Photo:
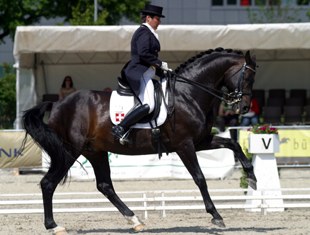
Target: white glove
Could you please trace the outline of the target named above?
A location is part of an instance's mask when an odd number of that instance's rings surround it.
[[[167,62],[162,62],[161,69],[165,71],[169,71],[168,64]]]

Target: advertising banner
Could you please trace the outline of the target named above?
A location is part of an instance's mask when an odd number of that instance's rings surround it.
[[[42,153],[41,149],[34,143],[29,135],[25,147],[25,148],[21,154],[20,149],[22,145],[22,142],[25,136],[25,131],[7,130],[0,130],[0,168],[10,168],[33,167],[41,167],[42,163],[41,159]]]
[[[279,152],[275,153],[275,156],[279,159],[278,163],[280,162],[288,164],[310,164],[310,130],[306,129],[279,129],[278,132],[280,144],[279,148],[281,148]],[[248,141],[250,132],[246,130],[239,130],[239,142],[241,146],[244,151],[248,151],[248,146],[249,148]]]
[[[111,175],[112,179],[126,180],[129,179],[143,179],[166,178],[191,179],[191,176],[180,159],[177,154],[171,152],[168,156],[164,154],[160,160],[157,154],[143,155],[137,155],[133,156],[129,155],[122,155],[111,153],[109,153],[109,158],[111,170]],[[233,151],[226,149],[220,149],[216,150],[210,150],[197,152],[198,160],[205,177],[208,179],[222,179],[228,176],[232,171],[235,165]],[[95,176],[91,165],[85,157],[80,156],[77,162],[71,167],[69,175],[74,178],[83,180],[84,179],[94,179]],[[43,167],[45,170],[48,166],[48,161],[49,157],[45,152],[43,155]]]

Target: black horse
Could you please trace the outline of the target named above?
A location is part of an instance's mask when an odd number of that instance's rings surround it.
[[[23,124],[26,131],[26,139],[28,134],[47,152],[51,159],[49,170],[40,182],[43,196],[45,225],[46,229],[52,229],[56,232],[65,228],[58,227],[53,217],[53,206],[52,201],[54,192],[58,184],[66,178],[69,169],[81,154],[85,156],[93,166],[98,190],[105,195],[127,220],[133,224],[134,231],[141,231],[144,225],[127,206],[123,203],[114,190],[112,183],[108,158],[108,152],[130,155],[157,153],[157,149],[151,136],[151,130],[145,129],[135,129],[130,133],[131,143],[126,145],[121,145],[111,134],[112,123],[109,116],[109,107],[110,93],[99,91],[78,91],[60,102],[44,102],[25,112],[23,118]],[[256,67],[255,57],[251,58],[249,51],[244,54],[239,51],[216,49],[200,53],[179,66],[173,74],[171,79],[175,79],[174,96],[169,98],[174,100],[174,111],[160,128],[161,138],[163,145],[168,152],[176,152],[193,178],[200,190],[204,201],[206,211],[212,215],[212,223],[221,227],[225,226],[222,218],[216,209],[210,197],[205,179],[198,162],[196,154],[197,150],[220,148],[224,147],[232,149],[239,160],[248,176],[249,184],[256,189],[256,180],[252,165],[243,154],[238,144],[224,138],[214,137],[210,134],[214,119],[213,108],[219,98],[226,101],[233,100],[241,114],[247,112],[249,108]],[[44,112],[51,109],[50,116],[46,124],[43,120]],[[224,96],[220,88],[224,87],[230,92]]]

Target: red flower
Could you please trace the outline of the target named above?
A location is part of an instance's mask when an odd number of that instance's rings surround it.
[[[260,126],[258,125],[252,127],[247,130],[255,134],[278,134],[278,129],[269,125],[265,124],[265,125]]]

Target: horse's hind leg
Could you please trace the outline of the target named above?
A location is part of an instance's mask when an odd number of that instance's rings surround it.
[[[58,226],[55,221],[53,215],[53,206],[52,202],[54,193],[57,186],[60,182],[66,175],[68,171],[75,161],[73,158],[71,159],[67,159],[66,163],[62,166],[62,171],[61,175],[60,172],[55,173],[54,168],[50,168],[46,174],[42,179],[40,182],[42,193],[43,200],[44,214],[44,224],[46,229],[50,230],[55,234],[67,234],[65,228]]]
[[[89,156],[86,158],[91,162],[96,177],[97,189],[116,207],[129,223],[133,225],[134,232],[142,231],[144,228],[144,224],[140,220],[127,206],[118,196],[115,191],[113,185],[110,175],[110,168],[108,156],[108,152],[104,152],[97,155]]]
[[[201,193],[203,198],[206,209],[206,211],[212,215],[213,216],[212,223],[220,227],[225,227],[225,225],[222,218],[216,209],[214,204],[213,203],[209,194],[207,184],[204,176],[199,165],[194,145],[190,141],[186,141],[179,145],[183,147],[176,151],[179,156],[187,169],[193,178]]]
[[[240,162],[243,168],[247,175],[247,179],[250,187],[254,189],[255,191],[257,188],[257,180],[254,173],[253,166],[250,160],[245,156],[239,143],[235,142],[228,138],[218,137],[220,136],[214,136],[211,143],[207,146],[208,149],[212,149],[227,148],[233,151],[235,156]]]

